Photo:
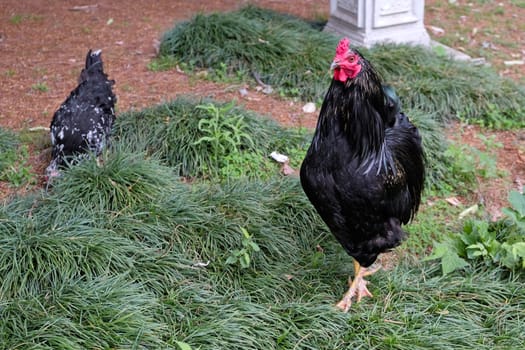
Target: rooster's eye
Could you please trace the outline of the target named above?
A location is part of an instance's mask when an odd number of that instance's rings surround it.
[[[355,56],[350,56],[348,59],[350,63],[353,63],[355,60]]]

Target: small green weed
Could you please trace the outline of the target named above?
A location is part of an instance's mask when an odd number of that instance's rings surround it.
[[[15,76],[16,75],[16,71],[13,69],[10,69],[6,70],[4,74],[5,74],[6,77],[10,78]]]
[[[46,83],[44,82],[38,82],[40,83],[36,83],[31,86],[31,89],[35,91],[42,92],[47,92],[49,89]]]
[[[17,25],[23,23],[21,22],[30,21],[38,21],[42,20],[43,17],[39,15],[31,14],[14,14],[10,17],[9,22],[12,24]]]
[[[498,177],[501,174],[497,167],[496,160],[496,155],[492,152],[490,147],[487,147],[487,151],[483,151],[473,146],[455,143],[451,143],[443,155],[448,159],[449,175],[455,179],[449,182],[454,184],[455,189],[464,190],[472,187],[476,182],[477,175],[486,179]],[[492,147],[502,147],[501,144],[494,142],[493,138],[489,139],[485,137],[486,144]]]
[[[11,184],[12,186],[17,187],[21,187],[27,184],[31,184],[35,182],[34,174],[32,173],[32,169],[27,162],[28,152],[27,147],[21,146],[22,154],[23,159],[14,165],[11,166],[2,173],[0,175],[0,180],[4,180]]]
[[[11,16],[9,20],[11,24],[19,24],[21,23],[23,19],[23,15],[19,14],[15,14]]]
[[[246,77],[250,75],[245,69],[241,68],[237,70],[232,70],[228,65],[221,61],[216,68],[208,68],[208,70],[198,72],[194,75],[198,76],[202,75],[208,80],[215,82],[224,83],[239,83],[246,80]]]
[[[259,174],[261,179],[268,178],[272,173],[272,169],[274,169],[269,159],[259,152],[247,150],[232,152],[221,159],[220,178],[227,179],[249,176],[253,176],[253,174]]]
[[[226,81],[229,75],[228,72],[228,67],[224,62],[220,62],[219,65],[219,67],[217,69],[213,70],[215,78],[215,80],[220,81]]]
[[[253,237],[245,228],[241,227],[241,231],[243,235],[242,242],[241,240],[242,248],[240,249],[235,249],[227,259],[226,264],[234,265],[238,263],[243,270],[249,267],[252,260],[253,254],[260,251],[260,247],[254,242]]]
[[[178,62],[177,59],[171,56],[159,56],[148,63],[147,68],[151,71],[155,72],[164,71],[171,69],[176,66],[177,66]]]

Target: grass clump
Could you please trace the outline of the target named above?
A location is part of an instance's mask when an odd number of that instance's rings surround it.
[[[518,276],[510,278],[498,270],[478,269],[465,276],[457,274],[440,275],[436,264],[412,265],[402,258],[396,268],[370,276],[370,287],[376,298],[353,305],[349,315],[337,311],[332,304],[343,294],[352,261],[327,230],[304,194],[297,178],[238,179],[222,182],[199,181],[190,185],[177,181],[159,182],[167,168],[139,153],[132,155],[116,146],[99,167],[89,158],[65,172],[50,192],[15,198],[0,210],[0,294],[0,341],[8,347],[73,348],[158,348],[177,349],[182,344],[192,348],[245,349],[328,349],[365,346],[373,348],[513,348],[524,342],[525,330],[519,316],[525,295]],[[148,196],[123,190],[122,200],[90,179],[102,171],[120,188],[125,182],[116,175],[133,180],[148,167],[152,175],[140,177]],[[81,168],[87,182],[105,194],[93,197],[93,191],[77,185],[76,167]]]
[[[38,208],[36,203],[27,202],[33,208],[28,211],[18,211],[10,206],[6,206],[0,214],[1,245],[0,252],[1,286],[0,293],[4,298],[34,295],[49,289],[56,288],[64,283],[74,279],[91,279],[103,274],[127,271],[134,264],[129,257],[138,252],[135,247],[108,230],[97,228],[93,219],[88,217],[67,218],[58,222],[42,207]],[[64,206],[60,206],[61,210],[66,210]]]
[[[235,12],[223,13],[216,13],[209,15],[199,14],[189,21],[181,23],[165,34],[161,40],[160,57],[173,56],[180,62],[184,62],[191,68],[203,68],[220,71],[226,69],[230,73],[242,72],[245,78],[257,73],[263,82],[278,88],[280,93],[289,96],[296,96],[302,99],[319,99],[324,93],[329,76],[327,58],[332,56],[337,42],[336,38],[321,32],[307,23],[291,16],[250,6]]]
[[[525,88],[516,84],[510,80],[499,77],[495,71],[487,67],[470,65],[464,62],[459,62],[421,47],[415,46],[385,44],[362,50],[366,57],[380,72],[386,81],[396,88],[396,92],[407,106],[416,107],[428,113],[434,113],[441,122],[457,117],[469,122],[497,128],[516,128],[525,126],[524,102],[525,98]]]
[[[274,150],[284,153],[294,153],[298,149],[303,149],[308,141],[305,133],[297,130],[283,128],[274,121],[243,109],[231,103],[226,104],[207,100],[198,100],[186,98],[177,99],[142,111],[125,113],[118,117],[115,133],[122,142],[148,154],[154,154],[166,164],[177,169],[179,175],[186,177],[223,178],[247,176],[253,178],[266,178],[276,171],[268,156]]]
[[[29,156],[29,150],[27,146],[21,142],[19,135],[0,127],[0,181],[7,181],[11,186],[19,187],[34,182],[35,178],[31,171],[31,168],[28,162]]]
[[[15,299],[8,300],[4,298],[1,303],[0,312],[0,341],[5,348],[73,349],[98,348],[131,348],[136,349],[165,348],[166,344],[162,339],[165,327],[155,320],[155,312],[159,307],[157,299],[138,285],[131,283],[123,276],[99,277],[89,281],[76,280],[36,293]]]
[[[274,86],[282,96],[298,97],[303,100],[321,102],[329,85],[331,76],[328,68],[333,57],[338,39],[329,33],[319,31],[308,23],[293,17],[254,7],[247,7],[235,12],[195,16],[192,20],[178,24],[162,36],[160,58],[165,64],[171,56],[173,64],[185,64],[190,70],[203,69],[220,72],[212,76],[240,75],[246,79],[256,72],[265,83]],[[445,55],[421,47],[388,44],[375,46],[370,49],[360,49],[368,60],[380,71],[387,83],[395,87],[400,98],[408,109],[420,109],[427,113],[432,113],[441,122],[456,117],[469,122],[496,128],[516,128],[525,126],[525,89],[509,80],[499,77],[495,71],[485,67],[475,66],[452,60]]]
[[[144,154],[132,152],[131,150],[122,149],[106,153],[100,166],[94,156],[80,161],[65,171],[64,176],[53,183],[53,191],[61,202],[75,204],[72,206],[100,210],[105,210],[117,212],[155,199],[160,193],[170,190],[176,177],[175,173],[170,168],[163,166],[153,158],[145,159]]]

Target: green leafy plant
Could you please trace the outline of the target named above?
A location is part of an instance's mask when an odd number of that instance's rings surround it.
[[[508,218],[492,223],[480,220],[470,220],[465,223],[461,234],[451,237],[443,242],[435,242],[433,253],[425,260],[440,259],[443,274],[447,274],[461,268],[470,265],[470,262],[482,262],[488,266],[500,266],[512,270],[525,270],[525,195],[516,191],[510,191],[509,196],[510,208],[503,209]]]
[[[254,242],[253,237],[245,228],[241,227],[241,231],[243,235],[243,237],[241,241],[242,247],[241,249],[235,249],[227,259],[225,263],[231,265],[235,264],[239,264],[243,270],[249,267],[252,260],[253,254],[259,252],[260,248],[257,243]]]
[[[232,114],[230,112],[234,106],[234,101],[223,106],[218,106],[211,103],[203,105],[199,105],[195,108],[206,111],[207,118],[203,118],[199,121],[198,126],[199,131],[204,135],[194,142],[194,145],[205,144],[210,148],[213,156],[212,161],[221,169],[222,158],[228,155],[239,153],[242,145],[253,146],[253,140],[246,130],[247,126],[242,115]]]
[[[514,190],[509,193],[508,199],[511,205],[511,208],[503,208],[503,212],[511,219],[512,223],[518,227],[525,233],[525,198],[524,194]]]

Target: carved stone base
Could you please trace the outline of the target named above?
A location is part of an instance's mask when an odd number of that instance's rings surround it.
[[[369,47],[378,42],[411,43],[429,46],[430,39],[424,27],[423,21],[424,15],[424,0],[330,0],[330,6],[331,14],[325,30],[349,37],[353,45]]]

